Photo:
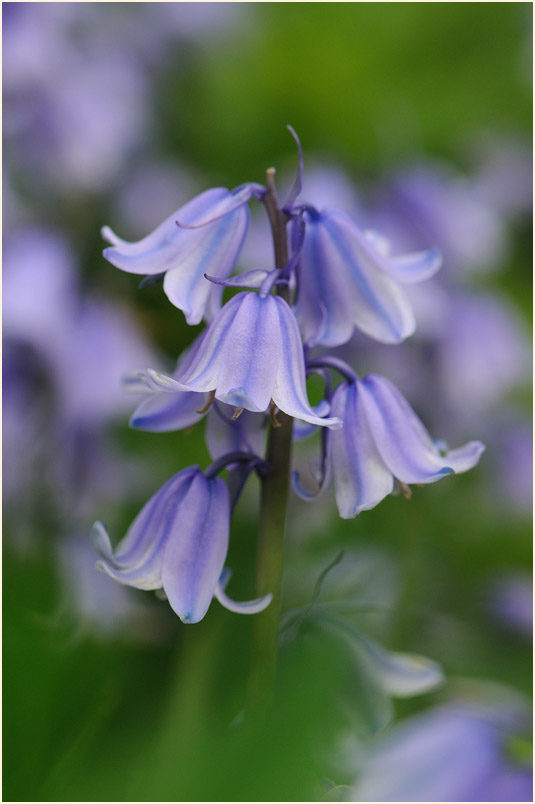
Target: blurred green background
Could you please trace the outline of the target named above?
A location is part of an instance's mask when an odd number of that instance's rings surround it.
[[[515,132],[531,139],[531,5],[523,3],[245,3],[232,5],[233,20],[220,36],[199,27],[192,36],[179,38],[157,69],[149,60],[146,69],[151,88],[151,119],[145,147],[155,157],[181,161],[205,181],[191,195],[213,186],[263,180],[265,169],[274,164],[281,173],[295,170],[296,154],[286,123],[298,131],[306,156],[341,165],[359,189],[366,189],[391,168],[421,156],[446,158],[459,171],[468,170],[471,150],[481,134]],[[325,672],[336,659],[326,646],[323,662],[288,669],[289,694],[267,731],[245,740],[238,729],[226,731],[243,706],[251,623],[213,604],[202,624],[185,628],[162,601],[140,591],[159,622],[152,639],[78,629],[74,616],[65,616],[64,591],[51,549],[58,523],[43,503],[35,515],[36,547],[29,553],[16,550],[17,515],[10,511],[4,522],[4,800],[312,800],[323,796],[304,756],[311,735],[338,727],[333,703],[325,691]],[[504,568],[530,570],[531,530],[528,516],[510,517],[489,504],[482,469],[415,491],[410,504],[395,496],[354,520],[341,522],[332,506],[316,523],[311,509],[300,503],[290,518],[287,540],[291,578],[303,570],[300,592],[290,588],[288,598],[310,599],[318,575],[341,549],[368,567],[391,605],[388,618],[369,614],[364,630],[389,648],[420,653],[441,662],[448,678],[498,681],[530,696],[532,675],[530,641],[494,622],[486,604],[487,580]],[[132,240],[150,231],[124,232],[115,226],[114,186],[99,194],[83,194],[38,207],[38,222],[67,230],[78,251],[85,286],[128,303],[147,334],[171,361],[195,334],[158,288],[137,292],[135,279],[112,269],[101,257],[100,225],[107,223]],[[106,517],[112,533],[120,536],[149,495],[175,471],[193,463],[209,462],[201,430],[160,435],[131,431],[124,421],[109,435],[128,460],[135,457],[146,469],[146,496],[94,511],[93,520]],[[233,596],[253,596],[256,490],[253,485],[232,522],[230,564],[234,569]],[[502,289],[517,303],[525,321],[530,314],[531,244],[529,225],[516,232],[512,256],[501,272],[477,278],[476,285]],[[135,3],[97,5],[102,26],[135,24]],[[405,715],[438,699],[445,691],[396,704],[397,715]]]

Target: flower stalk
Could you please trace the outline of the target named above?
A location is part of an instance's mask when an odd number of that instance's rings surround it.
[[[290,482],[293,418],[281,411],[277,414],[278,426],[271,424],[265,458],[268,467],[261,479],[261,498],[258,537],[256,579],[256,591],[267,590],[259,594],[271,593],[273,597],[270,606],[254,618],[253,624],[252,651],[247,701],[247,710],[250,717],[264,715],[271,701],[275,680],[278,644],[286,514]],[[288,262],[287,215],[280,209],[274,182],[275,169],[270,167],[267,171],[267,192],[263,199],[272,229],[276,268],[283,269]],[[289,289],[287,285],[277,287],[277,293],[289,303]]]

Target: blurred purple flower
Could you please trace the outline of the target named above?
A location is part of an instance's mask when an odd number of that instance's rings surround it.
[[[515,733],[516,718],[498,708],[490,709],[461,703],[446,705],[413,717],[397,726],[386,737],[365,753],[361,763],[362,769],[352,793],[359,801],[421,801],[426,802],[437,801],[532,801],[532,770],[529,762],[516,762],[507,752],[507,741]]]
[[[531,640],[533,633],[533,578],[530,572],[518,570],[511,570],[503,572],[490,582],[488,592],[489,608],[493,617],[497,619],[499,624],[514,631]]]
[[[399,171],[397,175],[388,179],[378,194],[377,201],[370,217],[370,225],[385,233],[397,249],[410,250],[424,246],[436,246],[442,251],[446,273],[461,273],[474,270],[487,270],[497,268],[505,257],[509,245],[508,234],[503,218],[481,192],[475,179],[458,175],[446,164],[423,162]]]
[[[224,590],[229,574],[223,574],[223,567],[228,548],[230,517],[230,504],[227,486],[221,478],[208,478],[196,467],[189,467],[171,478],[144,506],[116,550],[112,550],[106,530],[101,523],[96,523],[93,532],[94,545],[101,558],[96,566],[120,583],[146,590],[163,589],[172,608],[184,623],[197,623],[204,617],[214,596],[228,609],[242,613],[255,613],[264,609],[271,600],[271,595],[246,603],[236,603],[227,597]]]
[[[70,534],[65,538],[60,540],[57,546],[57,550],[63,594],[58,613],[59,617],[68,623],[74,618],[76,624],[73,636],[85,636],[89,633],[104,638],[152,641],[165,635],[165,627],[161,620],[155,616],[155,610],[139,600],[131,590],[119,585],[111,584],[105,576],[97,571],[94,565],[94,555],[91,545],[87,540],[87,536],[83,539]]]
[[[508,516],[512,513],[528,518],[532,517],[533,499],[533,428],[531,419],[521,411],[506,411],[507,416],[501,416],[498,427],[492,428],[492,422],[489,427],[489,439],[495,460],[493,468],[492,503]]]
[[[46,480],[57,502],[64,501],[70,512],[79,511],[89,495],[94,505],[94,495],[119,489],[124,472],[118,471],[111,452],[102,441],[103,430],[111,420],[129,408],[118,379],[136,361],[152,355],[127,312],[116,305],[79,295],[74,260],[63,238],[46,230],[26,229],[6,239],[4,250],[3,317],[4,368],[4,459],[10,463],[10,480],[6,488],[13,494],[19,493],[40,465],[40,483]],[[26,432],[24,441],[17,443],[20,431]],[[115,466],[109,475],[106,467]],[[40,463],[46,461],[46,473]]]
[[[17,165],[17,170],[31,177],[35,190],[42,192],[44,181],[48,192],[98,191],[109,184],[141,140],[146,127],[147,90],[145,77],[125,43],[116,38],[112,49],[103,34],[107,27],[102,23],[106,16],[93,4],[26,3],[20,12],[8,15],[3,30],[3,62],[4,100],[6,113],[5,148],[11,162]],[[92,26],[91,21],[94,16],[100,17],[100,25]]]
[[[477,165],[476,176],[476,185],[479,197],[483,198],[495,209],[507,218],[515,219],[522,218],[531,221],[533,201],[533,155],[531,143],[518,134],[510,133],[498,136],[489,134],[479,138],[474,147],[474,157]]]
[[[449,304],[440,336],[439,367],[442,377],[441,386],[448,399],[451,408],[455,407],[467,422],[471,416],[478,420],[484,410],[489,410],[503,399],[510,390],[523,386],[530,375],[531,353],[527,329],[523,324],[520,316],[507,299],[502,296],[479,293],[475,295],[452,293],[449,297]]]

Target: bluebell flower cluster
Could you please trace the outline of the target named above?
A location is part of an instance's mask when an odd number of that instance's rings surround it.
[[[206,191],[172,214],[150,234],[134,244],[121,239],[107,226],[101,231],[110,244],[103,255],[120,270],[146,277],[141,285],[162,281],[168,300],[185,314],[187,324],[208,324],[170,374],[148,368],[126,379],[128,389],[145,395],[130,421],[134,427],[160,432],[191,427],[207,415],[206,438],[214,463],[205,473],[195,466],[180,472],[148,501],[114,552],[102,524],[95,525],[94,542],[101,557],[98,566],[118,582],[144,589],[162,589],[183,623],[202,620],[214,596],[231,610],[253,613],[269,605],[270,595],[246,604],[233,603],[224,593],[229,571],[224,567],[229,537],[230,513],[250,472],[268,470],[263,453],[268,428],[278,427],[277,410],[295,419],[294,441],[321,431],[320,475],[317,489],[306,490],[294,472],[294,490],[309,499],[332,483],[340,515],[347,519],[375,506],[396,488],[409,495],[408,485],[434,482],[449,474],[467,471],[477,463],[484,448],[477,440],[451,450],[442,442],[433,440],[412,408],[392,383],[374,373],[360,379],[350,365],[324,350],[347,343],[356,329],[381,343],[398,344],[414,332],[416,320],[404,286],[420,282],[436,274],[442,262],[438,249],[391,255],[388,242],[379,233],[361,230],[353,219],[337,208],[318,209],[299,200],[302,183],[302,153],[299,173],[286,204],[278,210],[284,218],[289,249],[286,263],[270,271],[253,266],[233,276],[248,229],[250,202],[273,203],[273,189],[256,183],[244,184],[231,191],[221,187]],[[312,373],[324,379],[324,397],[314,408],[307,397],[307,378]],[[216,475],[224,468],[240,469],[240,479],[231,498],[226,482]],[[223,304],[224,288],[239,291]]]

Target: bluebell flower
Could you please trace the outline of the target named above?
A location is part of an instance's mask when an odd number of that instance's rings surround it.
[[[361,231],[350,217],[336,209],[325,209],[320,212],[307,205],[304,212],[305,236],[298,267],[299,291],[296,307],[296,314],[305,342],[310,346],[336,346],[347,342],[356,327],[374,339],[386,343],[399,343],[414,332],[415,321],[410,302],[398,283],[414,283],[429,278],[441,267],[441,257],[436,249],[394,257],[388,256],[388,245],[384,238]]]
[[[408,719],[397,726],[381,740],[359,752],[354,764],[361,767],[350,799],[361,801],[427,802],[432,801],[487,801],[533,801],[533,783],[531,761],[516,760],[507,746],[508,741],[516,736],[516,731],[527,733],[526,723],[528,711],[502,704],[484,705],[459,700],[421,713]]]
[[[93,533],[94,546],[101,557],[96,566],[121,584],[147,590],[163,589],[171,606],[184,623],[197,623],[204,617],[214,596],[230,610],[245,613],[255,613],[264,609],[271,600],[271,595],[246,603],[237,603],[226,597],[225,588],[230,574],[223,572],[229,539],[230,505],[227,486],[221,478],[206,476],[195,465],[176,474],[146,503],[132,524],[123,540],[113,552],[103,523],[95,523]]]
[[[175,379],[149,369],[147,374],[156,387],[175,391],[215,392],[215,398],[229,405],[255,412],[267,411],[272,399],[279,409],[291,416],[313,424],[333,428],[341,427],[341,421],[337,417],[323,418],[316,415],[307,398],[303,348],[296,320],[289,306],[281,297],[245,292],[241,292],[232,298],[221,310],[189,356],[188,367]]]
[[[102,234],[112,245],[104,250],[104,255],[113,265],[129,273],[152,276],[165,274],[163,288],[170,301],[184,312],[189,325],[199,324],[202,319],[212,320],[221,305],[222,287],[205,279],[205,274],[224,279],[228,277],[238,258],[247,231],[249,215],[247,204],[260,185],[247,184],[231,192],[225,188],[213,188],[199,195],[171,215],[151,233],[139,241],[132,243],[122,240],[107,226],[102,228]]]
[[[395,386],[385,378],[370,373],[362,382],[356,376],[353,381],[341,383],[334,392],[331,402],[331,414],[340,417],[344,423],[343,431],[328,434],[326,449],[326,470],[321,481],[321,489],[328,485],[332,476],[338,510],[342,518],[352,518],[364,510],[371,509],[394,490],[395,481],[399,482],[407,494],[406,484],[425,484],[435,482],[447,475],[466,471],[476,465],[485,446],[479,441],[472,441],[457,449],[449,450],[442,443],[433,441],[423,424]],[[298,480],[294,478],[295,490],[305,499],[313,497],[300,487]]]

